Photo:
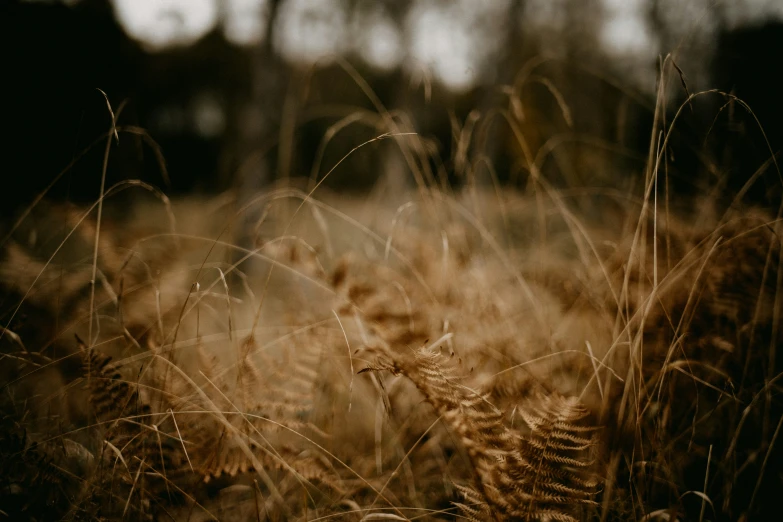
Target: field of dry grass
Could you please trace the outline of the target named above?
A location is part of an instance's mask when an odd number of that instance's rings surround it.
[[[142,182],[106,187],[93,207],[35,203],[4,234],[0,264],[0,349],[0,518],[10,520],[550,520],[768,520],[775,511],[783,481],[779,435],[783,417],[779,329],[783,283],[780,208],[749,205],[739,193],[728,207],[711,198],[695,197],[688,212],[670,210],[665,150],[672,123],[656,120],[648,163],[634,189],[556,188],[542,176],[522,132],[517,135],[530,178],[525,190],[469,182],[459,190],[440,186],[422,158],[427,152],[417,136],[379,107],[380,139],[396,140],[416,183],[411,190],[351,197],[328,193],[314,181],[285,183],[239,202],[233,197],[170,199]],[[131,204],[114,204],[113,194],[128,189],[142,194]],[[460,136],[457,155],[469,148],[470,136]],[[454,168],[471,169],[457,156]]]

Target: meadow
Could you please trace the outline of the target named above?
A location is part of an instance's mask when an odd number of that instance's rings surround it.
[[[100,196],[91,206],[54,202],[43,192],[3,229],[0,263],[0,412],[0,517],[9,520],[356,520],[581,521],[772,520],[783,482],[779,436],[783,419],[779,328],[782,315],[781,182],[766,201],[750,197],[764,178],[781,179],[776,152],[736,191],[723,186],[683,196],[670,189],[671,139],[682,114],[706,96],[739,110],[754,122],[753,110],[727,92],[697,92],[671,108],[663,86],[679,82],[676,67],[667,61],[652,119],[649,152],[641,167],[611,187],[557,183],[544,174],[557,137],[533,148],[516,86],[508,89],[508,104],[456,126],[448,175],[462,180],[457,187],[440,177],[426,139],[405,119],[376,103],[373,115],[351,114],[335,123],[323,137],[324,151],[345,127],[365,124],[376,130],[373,139],[357,143],[334,165],[320,160],[301,178],[282,179],[259,193],[173,197],[141,179],[104,184],[113,144],[144,130],[123,126],[119,108],[108,106],[113,123],[96,147],[105,147]],[[394,190],[380,183],[361,195],[326,188],[349,158],[381,144],[395,144],[403,186]],[[508,183],[482,157],[477,135],[499,119],[508,127],[523,166],[524,182]],[[568,101],[549,83],[554,107],[568,120]]]

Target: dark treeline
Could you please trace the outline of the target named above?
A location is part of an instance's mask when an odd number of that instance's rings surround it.
[[[223,190],[235,185],[257,190],[279,176],[308,176],[316,150],[327,127],[356,108],[373,109],[370,103],[343,68],[335,65],[314,71],[286,64],[273,50],[270,38],[255,48],[234,47],[217,29],[191,46],[150,53],[123,33],[107,0],[83,0],[71,8],[58,2],[4,2],[0,16],[4,77],[0,104],[4,129],[2,208],[7,217],[31,201],[75,158],[86,153],[50,190],[53,198],[80,201],[94,200],[98,192],[105,140],[85,153],[86,149],[110,129],[110,116],[101,89],[119,114],[119,125],[145,129],[151,139],[126,132],[112,148],[106,186],[123,179],[140,178],[170,193]],[[541,85],[525,91],[527,135],[536,148],[555,133],[569,131],[613,143],[644,159],[649,145],[654,100],[651,94],[641,95],[646,104],[574,64],[600,67],[609,60],[578,39],[590,38],[588,30],[576,31],[560,63],[542,65],[539,72],[561,91],[571,111],[572,129],[568,129],[554,100]],[[736,103],[725,106],[722,97],[712,96],[697,100],[686,114],[673,142],[679,145],[673,164],[677,187],[683,194],[710,183],[737,188],[769,157],[769,150],[753,121]],[[449,183],[460,184],[449,168],[452,154],[452,117],[463,122],[470,111],[509,105],[495,86],[513,82],[516,73],[533,57],[547,52],[546,39],[513,33],[497,57],[500,72],[492,82],[456,96],[434,83],[431,98],[425,99],[424,88],[399,71],[382,74],[362,65],[357,69],[387,107],[408,111],[420,135],[432,139]],[[773,152],[783,146],[783,106],[769,61],[783,43],[783,25],[720,32],[712,62],[709,84],[745,99],[763,124]],[[586,172],[574,178],[553,170],[550,175],[564,183],[614,184],[621,172],[641,172],[639,159],[625,161],[587,144],[569,149],[576,171]],[[492,159],[500,179],[525,185],[518,152],[507,132],[498,124],[481,148]],[[330,180],[332,187],[358,191],[372,185],[384,168],[379,153],[359,154]],[[352,147],[372,137],[375,129],[355,128],[340,134],[324,159],[324,166],[333,164]],[[763,200],[780,187],[772,172],[753,194]],[[296,108],[290,136],[281,130],[287,104]],[[290,137],[296,147],[290,157],[278,158],[278,143]],[[219,107],[214,119],[198,120],[197,112]],[[669,108],[672,113],[686,96],[679,87]],[[273,31],[276,2],[272,3],[269,32]]]

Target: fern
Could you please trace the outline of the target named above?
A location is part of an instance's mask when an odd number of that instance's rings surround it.
[[[369,366],[361,372],[387,370],[407,377],[413,382],[451,430],[459,439],[469,458],[475,478],[473,486],[457,486],[465,501],[456,504],[468,520],[554,520],[566,522],[576,521],[577,511],[583,506],[593,505],[596,482],[588,476],[592,463],[585,456],[595,444],[592,435],[594,428],[580,424],[589,414],[576,398],[566,398],[554,393],[539,398],[536,404],[520,411],[530,433],[523,434],[505,422],[503,413],[493,406],[485,396],[462,385],[453,365],[440,365],[441,355],[421,348],[411,359],[395,356],[386,351],[387,360]]]

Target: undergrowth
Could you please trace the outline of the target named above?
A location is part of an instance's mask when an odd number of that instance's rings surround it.
[[[523,113],[509,109],[504,113],[530,176],[525,191],[477,181],[483,160],[479,151],[469,158],[480,124],[456,128],[455,170],[468,183],[460,190],[442,186],[424,141],[368,93],[378,112],[346,116],[324,138],[357,121],[382,132],[347,155],[382,140],[394,140],[417,185],[407,194],[370,193],[365,199],[333,196],[320,186],[334,169],[299,184],[294,180],[251,198],[171,201],[156,188],[134,180],[101,189],[101,198],[91,207],[35,202],[4,233],[0,271],[2,314],[0,385],[0,517],[10,520],[649,520],[761,520],[775,512],[781,486],[779,434],[782,422],[779,345],[783,253],[779,239],[781,209],[748,205],[740,192],[728,207],[697,196],[689,213],[669,211],[667,143],[681,110],[700,96],[732,97],[718,92],[693,94],[665,126],[666,105],[659,99],[650,155],[637,189],[595,191],[579,200],[541,175],[539,154],[525,140]],[[112,213],[112,196],[131,188],[145,194],[131,207]],[[140,130],[115,125],[106,136],[106,163],[113,141]],[[511,108],[520,102],[509,88]]]

